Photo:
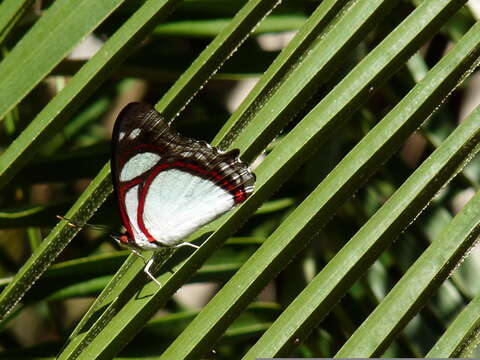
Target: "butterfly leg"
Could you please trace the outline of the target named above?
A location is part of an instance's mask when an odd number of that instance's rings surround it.
[[[150,269],[154,261],[154,260],[153,256],[150,260],[147,261],[144,256],[134,249],[131,248],[130,250],[136,255],[141,258],[144,262],[145,263],[144,272],[156,283],[161,287],[162,285],[153,275],[150,271]]]
[[[146,264],[144,268],[144,272],[156,283],[161,287],[163,285],[151,274],[150,270],[150,266],[151,267],[154,261],[154,260],[153,256]]]
[[[183,242],[174,246],[176,248],[184,246],[189,246],[194,248],[197,249],[200,247],[189,242]]]

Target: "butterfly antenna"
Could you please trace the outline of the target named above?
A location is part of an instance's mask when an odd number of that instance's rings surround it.
[[[67,225],[68,225],[75,228],[81,228],[84,226],[86,226],[96,230],[105,230],[108,228],[105,226],[97,225],[89,224],[91,223],[86,223],[82,226],[70,219],[60,215],[56,215],[57,218],[61,220],[67,221]]]

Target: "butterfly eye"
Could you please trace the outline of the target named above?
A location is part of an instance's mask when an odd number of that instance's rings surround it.
[[[126,234],[122,234],[120,235],[111,235],[111,237],[121,245],[124,244],[128,244],[129,242],[129,236]]]

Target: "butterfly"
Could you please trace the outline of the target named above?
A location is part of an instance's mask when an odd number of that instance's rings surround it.
[[[154,108],[147,104],[135,102],[127,105],[119,114],[114,126],[112,138],[111,174],[125,233],[112,237],[121,245],[128,248],[141,257],[140,250],[154,250],[164,247],[197,246],[183,240],[202,226],[212,221],[247,199],[254,189],[255,176],[246,164],[240,160],[238,149],[224,152],[204,141],[200,141],[182,136],[172,128]],[[145,264],[144,272],[153,280],[158,283],[149,270],[153,262],[153,258]]]

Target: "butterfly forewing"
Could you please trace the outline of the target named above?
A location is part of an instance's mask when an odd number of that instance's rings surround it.
[[[124,108],[118,117],[114,128],[112,146],[112,175],[123,223],[126,229],[130,244],[145,249],[161,246],[173,246],[178,244],[195,230],[216,218],[247,198],[252,192],[255,178],[246,165],[238,159],[239,151],[235,150],[225,153],[204,142],[184,137],[169,127],[160,114],[147,104],[131,103]]]

